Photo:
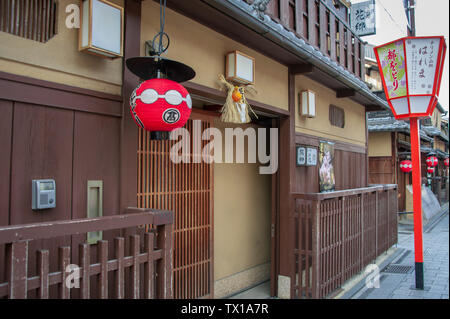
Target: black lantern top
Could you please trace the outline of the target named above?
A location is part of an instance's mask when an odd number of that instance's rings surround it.
[[[156,56],[140,57],[134,57],[126,60],[126,65],[131,72],[143,80],[147,80],[153,78],[165,78],[177,82],[185,82],[195,77],[196,73],[192,68],[180,62],[161,57],[157,55]]]

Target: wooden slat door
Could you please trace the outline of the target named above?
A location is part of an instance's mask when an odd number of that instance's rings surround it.
[[[173,163],[170,158],[170,150],[177,141],[167,140],[160,141],[150,140],[150,134],[142,129],[139,130],[138,157],[138,207],[170,210],[174,212],[174,251],[173,255],[174,287],[174,298],[190,298],[213,297],[213,165],[205,162],[193,163],[193,157],[202,156],[201,152],[209,141],[201,141],[201,149],[194,150],[193,137],[194,120],[201,120],[201,133],[213,125],[213,118],[193,112],[185,127],[190,132],[190,163]]]

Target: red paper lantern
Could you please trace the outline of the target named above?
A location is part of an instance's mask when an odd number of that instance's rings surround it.
[[[449,158],[447,157],[444,161],[444,165],[447,167],[449,167]]]
[[[431,174],[434,173],[435,168],[430,166],[428,166],[427,169],[427,173]]]
[[[404,160],[400,162],[400,168],[402,172],[408,173],[412,171],[412,164],[411,160]]]
[[[155,78],[144,81],[134,90],[130,98],[130,110],[134,120],[137,125],[148,131],[171,131],[177,128],[184,126],[190,115],[192,107],[192,101],[190,96],[186,89],[180,84],[172,80]]]
[[[438,161],[437,157],[433,156],[429,156],[426,160],[427,166],[430,167],[434,167],[438,165]]]

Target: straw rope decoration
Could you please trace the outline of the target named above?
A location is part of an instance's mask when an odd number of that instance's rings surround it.
[[[223,122],[238,123],[248,123],[252,121],[249,115],[249,110],[253,113],[256,118],[259,118],[252,109],[246,99],[245,95],[247,89],[247,92],[257,93],[256,89],[254,89],[252,85],[242,86],[236,86],[230,83],[226,80],[222,74],[219,74],[219,80],[227,90],[227,96],[226,101],[221,110],[221,119]]]

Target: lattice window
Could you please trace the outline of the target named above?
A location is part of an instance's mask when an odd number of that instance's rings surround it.
[[[8,33],[25,38],[45,43],[57,33],[57,4],[55,0],[0,0],[0,31]]]
[[[193,299],[211,296],[213,291],[213,244],[212,240],[213,210],[213,165],[202,160],[198,163],[194,163],[194,158],[202,158],[201,152],[209,141],[203,141],[201,146],[197,151],[193,146],[193,121],[195,117],[201,119],[201,132],[212,127],[212,119],[200,118],[198,114],[193,114],[184,127],[190,132],[189,142],[190,148],[188,155],[190,163],[182,163],[175,164],[170,157],[170,152],[174,144],[180,142],[171,140],[151,140],[149,132],[139,129],[138,152],[138,192],[137,197],[138,207],[168,210],[174,211],[174,227],[173,236],[174,240],[173,259],[173,293],[175,299]]]
[[[329,110],[329,119],[331,124],[338,127],[343,128],[344,128],[345,124],[345,113],[343,109],[334,105],[330,105]]]

